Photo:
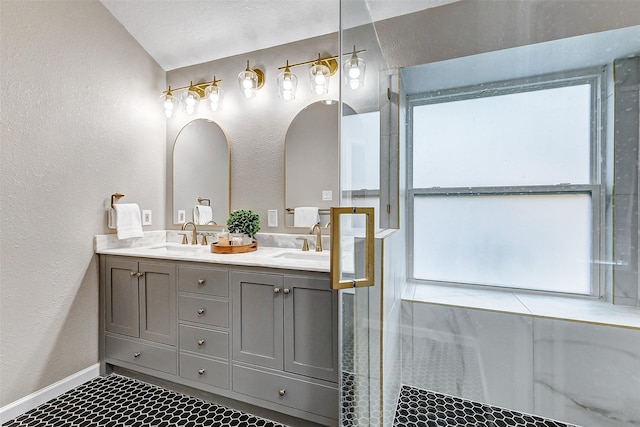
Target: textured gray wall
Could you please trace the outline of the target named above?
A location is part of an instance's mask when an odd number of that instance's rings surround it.
[[[165,222],[165,121],[157,109],[157,100],[165,82],[165,73],[98,1],[3,1],[0,10],[1,19],[0,82],[1,87],[0,228],[0,406],[6,405],[98,362],[98,281],[97,262],[92,245],[93,235],[107,233],[105,208],[111,193],[120,192],[126,195],[123,201],[138,203],[142,209],[153,210],[154,225],[144,229],[163,229]]]

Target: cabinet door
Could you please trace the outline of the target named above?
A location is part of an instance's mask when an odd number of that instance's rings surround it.
[[[233,359],[276,369],[283,369],[283,277],[278,275],[232,272],[233,300]]]
[[[286,276],[284,286],[284,369],[289,372],[334,382],[338,381],[338,357],[337,292],[330,289],[329,279],[322,279]]]
[[[177,290],[176,271],[175,266],[150,263],[139,263],[139,271],[142,275],[139,280],[140,310],[140,338],[175,346],[177,339],[177,319],[176,308]]]
[[[105,308],[106,330],[112,332],[133,337],[139,337],[139,312],[138,291],[137,262],[133,261],[106,259],[106,280],[105,287],[106,295]]]

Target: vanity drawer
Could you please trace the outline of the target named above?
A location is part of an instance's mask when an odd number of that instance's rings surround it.
[[[200,354],[204,356],[208,356],[217,357],[225,359],[229,359],[229,336],[228,332],[218,331],[185,325],[181,325],[179,330],[180,336],[179,341],[180,349]]]
[[[205,358],[193,355],[187,354],[180,352],[180,377],[188,379],[220,388],[229,389],[229,364],[225,362]]]
[[[203,298],[180,295],[178,303],[178,316],[180,320],[196,322],[213,326],[228,328],[229,324],[229,301],[210,298]]]
[[[179,291],[225,297],[229,296],[228,270],[180,266],[178,272]]]
[[[233,365],[233,390],[236,392],[282,405],[334,419],[338,419],[338,387],[331,387],[245,367]]]
[[[177,354],[176,350],[147,344],[136,341],[119,338],[111,336],[106,336],[105,351],[106,357],[115,359],[174,375],[177,374]]]

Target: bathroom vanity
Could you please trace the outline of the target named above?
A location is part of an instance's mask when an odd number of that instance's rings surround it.
[[[338,389],[338,297],[329,287],[328,262],[282,257],[294,249],[262,248],[252,254],[225,255],[211,254],[205,250],[179,251],[179,247],[159,247],[148,247],[99,250],[101,307],[100,352],[102,373],[106,373],[116,366],[326,425],[337,425],[339,400]]]

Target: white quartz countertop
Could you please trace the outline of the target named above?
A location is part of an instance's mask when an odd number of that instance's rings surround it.
[[[308,271],[329,272],[330,264],[329,251],[318,252],[312,251],[304,252],[299,249],[295,249],[271,247],[258,247],[257,251],[237,254],[219,254],[211,253],[210,246],[194,245],[182,245],[178,243],[162,242],[146,246],[119,248],[111,248],[97,249],[95,253],[110,255],[126,256],[183,261],[190,261],[217,264],[237,265]]]

